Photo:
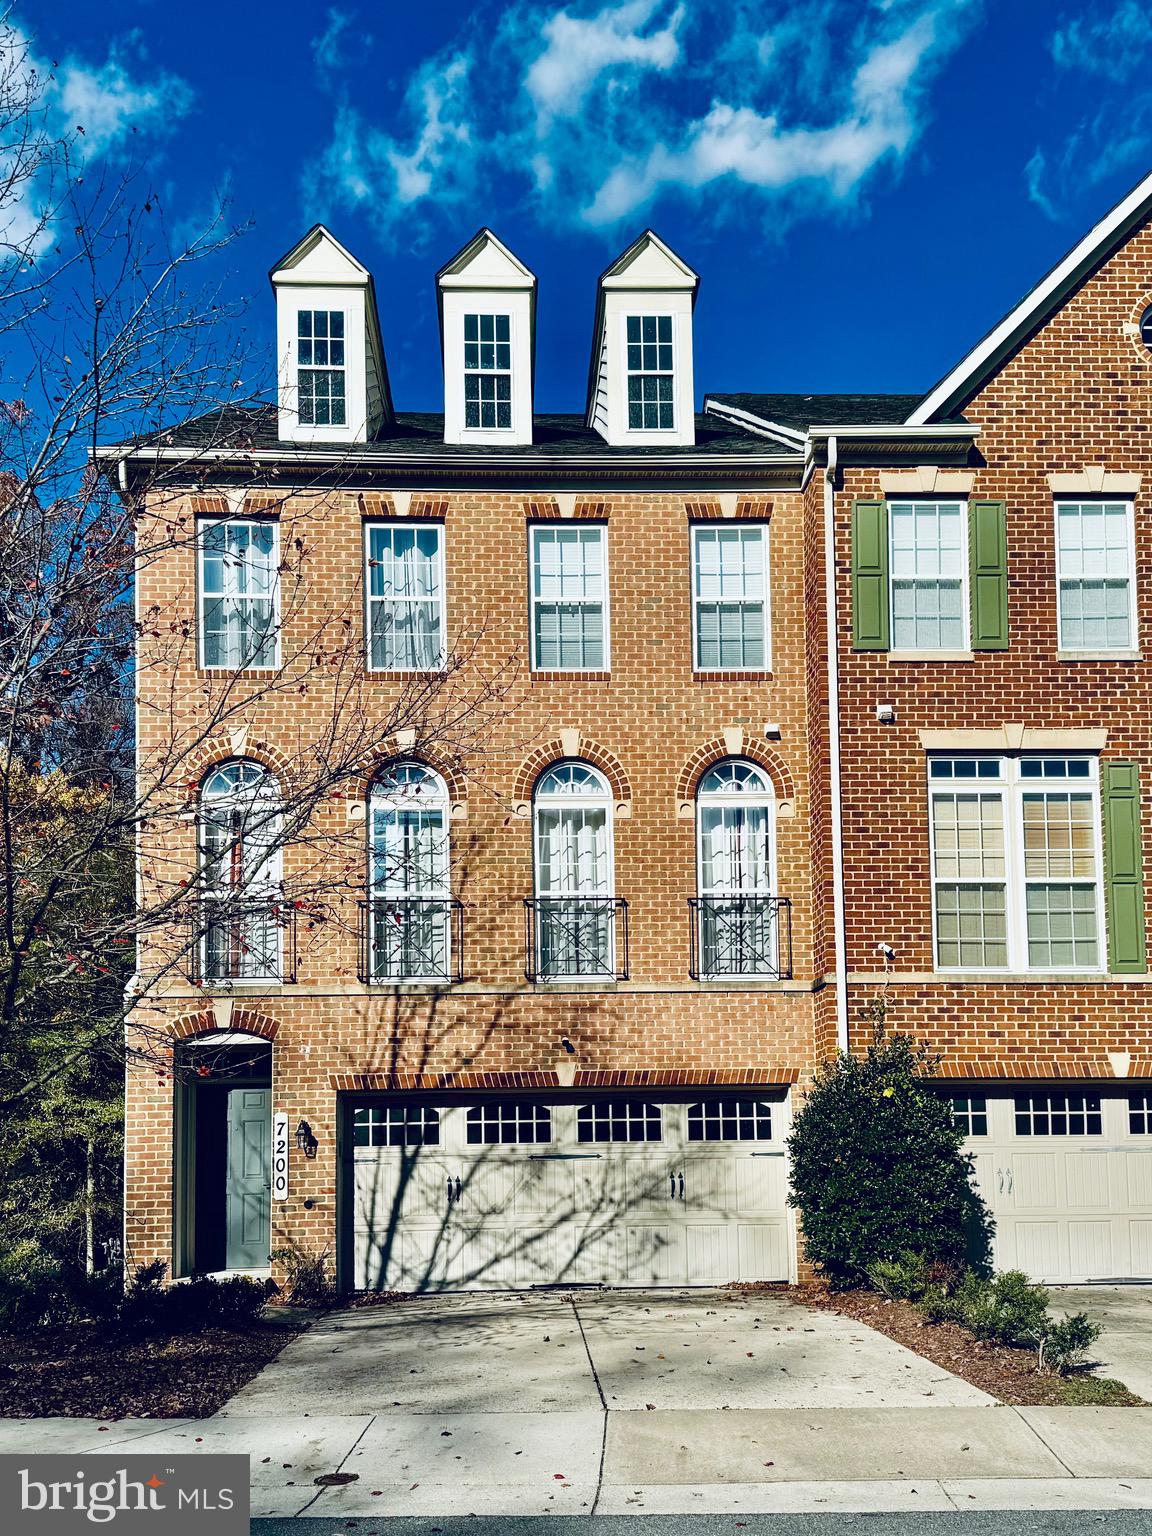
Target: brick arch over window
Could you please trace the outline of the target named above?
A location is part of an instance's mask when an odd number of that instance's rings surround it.
[[[212,1008],[179,1017],[171,1026],[169,1032],[174,1041],[182,1041],[210,1033],[232,1031],[251,1034],[271,1042],[276,1038],[280,1022],[270,1018],[252,1006],[234,1004],[228,1023],[223,1027]]]
[[[198,798],[202,783],[211,770],[229,761],[249,761],[257,763],[276,777],[283,791],[290,790],[294,776],[290,761],[278,748],[262,740],[246,736],[241,741],[234,738],[215,738],[201,744],[191,756],[187,790],[190,798]]]
[[[607,749],[598,743],[583,737],[579,739],[577,752],[569,751],[571,744],[558,737],[538,747],[519,767],[514,783],[513,798],[516,803],[530,802],[537,779],[543,771],[556,762],[567,759],[586,761],[601,772],[608,781],[614,802],[629,802],[633,796],[631,786],[621,762]]]
[[[682,768],[676,791],[677,803],[689,802],[694,799],[700,779],[709,768],[723,759],[742,758],[759,765],[770,775],[779,799],[793,801],[796,794],[795,783],[790,769],[777,753],[755,741],[745,740],[738,751],[733,751],[731,745],[722,738],[715,738],[700,747]]]
[[[406,751],[397,750],[380,756],[363,776],[355,781],[351,798],[363,801],[368,798],[373,785],[389,765],[408,762],[421,764],[435,772],[444,780],[450,801],[454,803],[465,801],[467,797],[468,784],[465,776],[457,764],[449,762],[432,753],[414,747]]]

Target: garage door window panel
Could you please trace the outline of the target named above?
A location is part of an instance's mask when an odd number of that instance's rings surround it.
[[[751,1141],[768,1141],[772,1139],[772,1109],[770,1104],[758,1101],[721,1101],[705,1101],[689,1105],[687,1117],[688,1142],[705,1143]]]
[[[581,1143],[632,1143],[657,1142],[662,1139],[662,1122],[660,1105],[638,1101],[609,1101],[579,1107],[577,1118],[577,1140]]]
[[[353,1120],[353,1140],[356,1147],[397,1147],[438,1146],[440,1142],[440,1117],[437,1109],[427,1106],[366,1106],[355,1109]]]
[[[1055,1136],[1069,1137],[1100,1136],[1104,1133],[1100,1095],[1071,1093],[1065,1094],[1047,1094],[1017,1095],[1015,1099],[1015,1128],[1017,1136],[1030,1137]]]
[[[942,970],[1095,971],[1101,967],[1102,895],[1099,797],[1096,760],[1089,757],[930,758],[929,773],[937,967]]]
[[[1152,1136],[1152,1092],[1143,1092],[1130,1095],[1128,1101],[1129,1130],[1132,1135],[1143,1135]]]
[[[553,1137],[551,1110],[547,1106],[513,1103],[487,1103],[468,1110],[466,1135],[468,1145],[535,1145],[552,1143]]]
[[[989,1131],[987,1099],[983,1097],[952,1096],[951,1103],[955,1124],[967,1137],[986,1137]]]

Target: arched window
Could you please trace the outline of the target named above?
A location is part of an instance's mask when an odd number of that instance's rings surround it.
[[[369,810],[369,906],[367,979],[382,981],[451,979],[451,917],[449,835],[449,795],[443,779],[424,763],[406,762],[390,766],[372,785]]]
[[[536,917],[535,965],[538,976],[549,979],[603,979],[615,975],[615,919],[611,790],[602,773],[584,762],[566,761],[547,769],[537,782],[533,799]]]
[[[701,976],[748,975],[772,976],[778,974],[777,905],[773,895],[775,882],[775,795],[771,781],[761,768],[746,760],[730,759],[717,764],[702,777],[697,792],[698,965]]]
[[[220,765],[206,776],[200,788],[199,839],[204,910],[201,940],[201,968],[207,980],[262,980],[283,978],[282,889],[282,803],[278,781],[264,766],[251,760],[237,759]]]

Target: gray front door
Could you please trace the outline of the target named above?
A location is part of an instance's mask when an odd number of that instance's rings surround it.
[[[267,1266],[269,1262],[270,1226],[269,1156],[270,1152],[270,1091],[266,1089],[234,1088],[228,1092],[228,1148],[226,1202],[227,1243],[226,1264],[229,1269],[243,1269]]]

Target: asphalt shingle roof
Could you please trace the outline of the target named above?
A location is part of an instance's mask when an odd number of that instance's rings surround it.
[[[587,428],[581,414],[542,414],[534,418],[534,443],[523,447],[444,443],[442,414],[402,412],[378,436],[365,444],[339,444],[340,450],[349,454],[388,451],[440,459],[515,455],[547,457],[597,455],[608,459],[621,456],[684,456],[745,454],[758,457],[787,451],[713,415],[697,414],[695,446],[615,447],[606,443],[600,434]],[[205,414],[175,428],[155,432],[143,444],[202,451],[210,449],[274,450],[284,446],[278,435],[277,412],[273,405],[230,406]]]
[[[720,404],[726,404],[763,420],[804,432],[811,424],[834,425],[901,425],[923,398],[922,394],[872,394],[718,393],[709,391],[707,398]]]

